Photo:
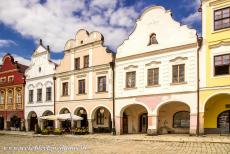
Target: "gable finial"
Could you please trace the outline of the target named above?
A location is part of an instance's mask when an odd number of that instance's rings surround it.
[[[40,41],[40,45],[43,45],[42,40],[41,38]]]

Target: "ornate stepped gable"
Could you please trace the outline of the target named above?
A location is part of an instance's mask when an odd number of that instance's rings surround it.
[[[154,6],[145,10],[137,20],[136,22],[136,26],[134,30],[128,38],[117,50],[117,58],[119,58],[138,54],[152,51],[156,51],[169,48],[196,43],[197,41],[196,31],[193,29],[189,29],[186,25],[182,25],[178,22],[173,19],[171,11],[166,11],[163,7],[159,6]],[[156,38],[155,42],[150,43],[150,38],[154,36]]]

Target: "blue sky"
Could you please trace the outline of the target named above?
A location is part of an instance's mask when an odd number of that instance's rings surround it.
[[[105,44],[114,50],[119,46],[123,40],[127,38],[130,33],[132,32],[135,25],[135,21],[144,9],[153,5],[160,5],[172,11],[174,19],[197,30],[200,35],[201,31],[201,20],[200,14],[197,10],[200,4],[200,0],[121,0],[70,0],[66,1],[60,0],[8,0],[0,2],[0,56],[1,56],[8,52],[14,55],[18,61],[25,64],[29,64],[29,60],[34,50],[37,46],[39,38],[42,38],[45,45],[50,45],[52,53],[51,54],[52,59],[57,60],[57,61],[63,57],[63,49],[66,41],[74,37],[78,29],[85,28],[91,31],[99,31],[105,36]]]

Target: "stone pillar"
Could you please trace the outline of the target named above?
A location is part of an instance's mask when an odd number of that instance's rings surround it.
[[[196,134],[197,126],[197,114],[195,113],[191,113],[190,116],[190,132],[189,130],[190,135],[195,135]]]
[[[115,123],[116,129],[115,127],[116,131],[116,134],[119,135],[123,134],[123,117],[116,116],[115,119]]]
[[[40,119],[42,120],[39,120],[39,126],[42,131],[44,128],[43,129],[44,125],[44,120]]]
[[[204,122],[205,118],[204,120],[205,116],[204,118],[204,112],[200,112],[199,117],[199,131],[200,135],[201,135],[205,134],[204,127]]]
[[[4,130],[7,130],[7,118],[8,117],[4,118]]]
[[[90,134],[94,133],[93,132],[93,124],[92,119],[88,119],[88,129]]]
[[[55,127],[54,125],[55,128],[60,128],[60,121],[59,120],[55,120],[54,123]]]
[[[31,119],[25,119],[25,125],[26,131],[29,131],[29,120]]]
[[[157,125],[158,117],[155,115],[148,115],[148,127],[147,134],[150,135],[157,135]]]

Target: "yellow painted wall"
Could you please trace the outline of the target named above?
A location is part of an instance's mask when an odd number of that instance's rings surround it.
[[[230,95],[226,95],[226,94],[224,95],[218,95],[210,99],[207,103],[205,108],[204,119],[204,128],[217,128],[217,119],[218,115],[224,111],[229,110],[230,110],[230,108],[226,108],[225,104],[230,104]]]
[[[230,28],[225,29],[216,31],[214,31],[214,10],[216,10],[222,8],[229,7],[230,5],[230,0],[210,0],[206,6],[206,11],[204,12],[205,11],[201,12],[204,13],[206,17],[206,22],[204,26],[206,25],[206,29],[205,33],[206,33],[204,40],[206,41],[206,48],[205,46],[206,52],[206,66],[207,76],[206,74],[207,87],[220,86],[230,85],[230,81],[229,79],[230,75],[226,75],[222,76],[214,77],[213,73],[212,73],[214,68],[212,63],[211,62],[211,54],[211,50],[210,46],[213,45],[219,44],[222,41],[226,42],[230,42]]]

